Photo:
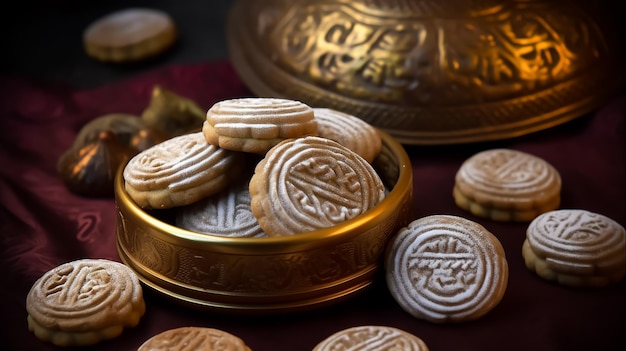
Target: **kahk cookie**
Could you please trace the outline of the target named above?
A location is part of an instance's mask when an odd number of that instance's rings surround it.
[[[448,215],[432,215],[415,220],[400,230],[391,240],[385,255],[385,270],[388,289],[401,308],[416,318],[436,323],[463,322],[478,319],[493,309],[502,299],[508,284],[508,265],[503,247],[497,238],[481,225],[465,218]]]
[[[534,219],[527,228],[527,236],[522,248],[522,254],[527,268],[546,280],[573,287],[601,287],[621,281],[626,273],[626,233],[624,227],[615,221],[603,215],[580,209],[564,209],[547,212]]]
[[[363,351],[373,350],[384,351],[394,351],[398,350],[407,351],[428,351],[429,349],[423,340],[412,334],[400,329],[386,326],[366,325],[362,326],[353,327],[338,331],[321,342],[314,347],[313,351],[333,351],[340,350]]]
[[[242,180],[232,185],[228,188],[218,194],[206,198],[187,206],[178,207],[176,213],[176,226],[196,232],[222,236],[235,237],[264,237],[268,236],[262,230],[252,212],[250,206],[251,199],[248,187],[248,178],[242,178]]]
[[[332,109],[326,108],[313,108],[318,127],[318,136],[327,138],[338,142],[361,156],[369,162],[372,163],[382,148],[382,140],[376,129],[371,125],[355,116]]]
[[[141,286],[134,272],[121,263],[102,259],[82,259],[62,264],[47,272],[34,283],[26,298],[27,318],[29,330],[33,332],[37,338],[61,346],[86,346],[119,336],[125,327],[135,327],[146,310]]]
[[[179,328],[167,330],[148,339],[138,348],[138,351],[175,351],[190,350],[197,351],[220,351],[224,350],[235,351],[250,351],[250,349],[243,340],[236,336],[227,332],[218,329],[201,327],[181,327]]]
[[[302,138],[285,140],[268,151],[264,159],[258,163],[249,185],[252,212],[257,219],[262,229],[270,236],[285,236],[334,226],[362,214],[382,201],[385,195],[385,189],[379,176],[370,164],[351,150],[334,141],[324,138],[311,136]]]
[[[123,172],[125,183],[125,188],[131,198],[141,207],[145,209],[162,209],[188,205],[199,200],[219,192],[226,188],[229,184],[237,179],[237,175],[244,164],[242,154],[223,149],[207,143],[201,131],[172,138],[151,147],[134,156],[126,165]]]
[[[167,14],[156,9],[140,8],[130,8],[111,13],[97,20],[87,27],[83,34],[83,44],[88,55],[101,61],[122,63],[143,60],[158,55],[172,46],[176,40],[176,29],[172,18]]]
[[[230,150],[262,154],[281,141],[290,138],[296,138],[311,135],[317,135],[317,125],[312,108],[301,102],[287,99],[269,98],[242,98],[220,101],[213,105],[207,112],[207,117],[202,130],[208,143]]]
[[[560,204],[561,180],[560,176],[556,169],[543,159],[520,151],[507,149],[492,149],[475,154],[464,162],[456,174],[453,192],[454,200],[459,207],[477,216],[499,221],[531,221],[538,215],[558,208]]]

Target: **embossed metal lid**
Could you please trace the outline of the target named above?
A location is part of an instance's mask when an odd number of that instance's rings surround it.
[[[234,67],[251,90],[259,96],[283,97],[300,100],[314,107],[329,107],[355,115],[387,132],[404,144],[450,144],[510,138],[548,128],[581,116],[602,105],[621,88],[623,82],[615,41],[609,39],[604,24],[595,14],[571,1],[501,1],[497,0],[467,1],[398,0],[394,1],[360,0],[295,1],[287,0],[258,1],[237,0],[231,10],[228,31],[229,50]]]

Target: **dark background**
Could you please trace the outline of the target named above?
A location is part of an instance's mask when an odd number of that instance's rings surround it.
[[[87,1],[68,0],[52,1],[38,0],[14,2],[12,10],[4,9],[0,12],[0,21],[2,41],[0,48],[2,64],[0,66],[0,75],[16,75],[69,84],[79,88],[95,87],[118,79],[135,75],[160,66],[177,63],[199,63],[228,57],[225,30],[227,13],[234,0],[173,0],[139,1],[103,0]],[[151,60],[133,64],[110,64],[100,62],[87,56],[83,48],[82,37],[84,30],[94,21],[112,12],[130,7],[148,7],[162,10],[169,14],[176,25],[179,36],[176,45],[163,55]]]

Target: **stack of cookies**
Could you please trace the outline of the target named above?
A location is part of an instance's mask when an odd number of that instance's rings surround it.
[[[315,110],[300,101],[272,98],[243,98],[219,101],[209,109],[201,132],[190,133],[169,139],[142,152],[131,159],[124,168],[125,189],[133,200],[143,209],[176,209],[176,225],[189,230],[210,234],[243,237],[283,236],[330,227],[355,217],[375,206],[385,197],[386,190],[380,177],[371,164],[381,149],[381,137],[374,128],[356,117],[328,109]]]

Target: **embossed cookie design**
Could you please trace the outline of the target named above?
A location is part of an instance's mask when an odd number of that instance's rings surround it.
[[[372,163],[382,148],[382,141],[380,136],[373,126],[355,116],[337,110],[326,108],[313,108],[318,127],[318,136],[334,140],[360,155],[369,162]]]
[[[415,220],[399,231],[389,244],[385,258],[386,279],[389,290],[394,298],[403,309],[414,317],[436,323],[461,322],[478,319],[493,309],[502,300],[508,283],[508,265],[502,245],[496,237],[479,224],[461,217],[446,215],[433,215]]]
[[[623,226],[611,219],[603,215],[580,209],[562,209],[548,212],[537,217],[529,225],[527,231],[527,237],[523,244],[522,253],[527,268],[546,280],[573,287],[603,287],[620,281],[626,274],[626,232]]]
[[[429,351],[428,347],[422,339],[401,329],[385,326],[365,325],[340,330],[316,345],[313,351],[333,351],[340,350],[363,351],[373,350],[384,351],[393,351],[397,350],[408,351]]]
[[[250,205],[251,199],[248,187],[248,178],[243,179],[220,193],[206,198],[190,205],[177,208],[176,217],[176,226],[196,232],[222,236],[237,237],[267,237],[259,225],[251,210]]]
[[[456,204],[461,208],[468,211],[477,216],[499,221],[530,221],[540,214],[558,208],[560,204],[561,180],[560,176],[556,169],[544,160],[533,155],[515,150],[503,149],[493,149],[478,153],[465,161],[461,166],[456,174],[453,194]]]
[[[301,102],[287,99],[271,98],[240,98],[217,102],[207,112],[207,117],[202,130],[208,142],[221,148],[236,151],[263,154],[272,147],[285,139],[301,137],[311,135],[317,135],[317,125],[312,108]]]
[[[138,351],[174,350],[205,351],[220,351],[224,350],[235,351],[250,351],[250,349],[243,340],[236,336],[227,332],[218,329],[201,327],[182,327],[179,328],[167,330],[148,339],[138,348]]]
[[[162,209],[188,205],[204,198],[220,192],[237,179],[237,175],[244,165],[243,156],[239,153],[219,148],[206,142],[201,131],[172,138],[151,147],[134,156],[126,165],[123,172],[125,183],[125,188],[131,198],[141,207],[145,209]]]
[[[136,276],[129,268],[119,262],[97,259],[82,259],[63,264],[49,271],[36,281],[29,292],[26,301],[28,327],[39,339],[61,346],[82,346],[94,344],[106,339],[111,339],[120,335],[124,327],[135,327],[145,311],[142,289]]]
[[[285,236],[330,227],[354,218],[375,206],[385,197],[385,189],[381,179],[372,166],[364,159],[344,146],[334,141],[319,137],[312,136],[301,138],[285,140],[268,151],[264,159],[258,163],[249,185],[251,197],[251,208],[261,227],[269,236]]]

